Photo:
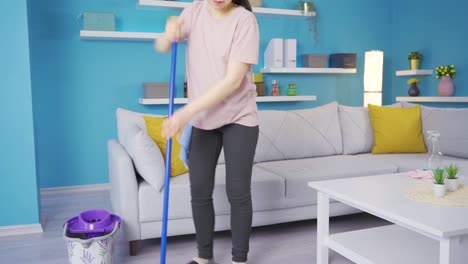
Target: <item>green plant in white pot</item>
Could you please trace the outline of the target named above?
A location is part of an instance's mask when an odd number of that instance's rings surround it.
[[[436,197],[442,197],[446,194],[445,179],[445,173],[444,169],[441,169],[440,168],[432,170],[433,174],[433,192]]]
[[[447,176],[446,181],[447,189],[450,191],[456,191],[458,188],[458,168],[455,164],[451,164],[445,168],[445,171]]]

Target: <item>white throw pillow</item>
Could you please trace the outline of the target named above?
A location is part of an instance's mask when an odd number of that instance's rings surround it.
[[[146,132],[146,126],[145,122],[143,118],[143,115],[147,116],[156,117],[163,117],[160,115],[148,114],[136,112],[128,110],[121,108],[117,108],[116,115],[117,119],[118,137],[119,142],[122,143],[125,135],[126,135],[128,129],[135,125],[137,125],[142,131]]]
[[[347,155],[351,154],[366,153],[370,153],[373,145],[373,132],[367,107],[353,107],[349,106],[339,105],[339,115],[341,131],[343,139],[343,154]]]
[[[142,178],[150,184],[153,188],[159,192],[163,189],[164,185],[165,163],[159,148],[149,135],[137,125],[133,124],[127,128],[122,144],[133,161],[136,169]]]

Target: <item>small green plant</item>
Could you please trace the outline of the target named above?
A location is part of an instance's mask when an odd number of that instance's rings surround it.
[[[457,179],[458,167],[454,164],[452,164],[448,166],[445,169],[445,170],[447,174],[447,179]]]
[[[436,78],[439,78],[443,76],[449,77],[453,79],[454,77],[455,79],[456,73],[455,67],[452,63],[452,65],[441,65],[437,67],[436,68]]]
[[[424,56],[420,52],[416,51],[411,51],[408,55],[408,60],[415,60],[413,59],[419,60],[423,60]]]
[[[416,84],[420,82],[421,81],[417,78],[412,78],[408,80],[407,83],[408,85],[412,85],[413,83],[417,83]]]
[[[444,169],[434,169],[433,172],[433,178],[434,184],[438,184],[443,185],[445,181]]]

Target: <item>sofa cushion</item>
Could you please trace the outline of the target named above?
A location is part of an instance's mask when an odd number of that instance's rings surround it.
[[[372,105],[369,105],[369,113],[374,135],[374,145],[372,149],[372,154],[391,153],[427,153],[421,127],[421,114],[419,105],[411,108],[389,108]]]
[[[386,154],[374,155],[368,153],[356,155],[361,158],[366,159],[371,163],[374,162],[383,162],[397,166],[399,172],[405,172],[414,170],[427,168],[429,154],[404,153],[400,154]],[[460,166],[460,174],[468,173],[468,160],[454,157],[445,156],[442,162],[443,166],[445,166],[453,163]]]
[[[367,153],[371,152],[372,147],[373,143],[373,134],[372,127],[370,121],[368,107],[355,107],[340,105],[339,108],[339,115],[341,131],[343,139],[343,154],[348,154]]]
[[[285,195],[285,179],[255,166],[253,170],[251,191],[254,211],[277,209],[281,208],[284,203]],[[170,188],[169,209],[168,219],[175,219],[188,218],[192,217],[191,208],[190,183],[188,174],[184,174],[177,177],[171,178]],[[157,192],[144,181],[139,183],[139,208],[140,222],[162,221],[162,208],[164,196],[164,192]],[[216,215],[230,214],[230,208],[225,189],[225,165],[218,165],[216,171],[214,192],[213,193],[213,200]]]
[[[120,143],[122,143],[127,132],[132,126],[136,125],[144,131],[147,131],[145,122],[143,118],[143,115],[154,117],[161,117],[163,116],[159,115],[146,114],[132,111],[121,108],[117,108],[116,113],[117,121],[118,139]]]
[[[259,111],[260,131],[254,162],[303,158],[341,154],[342,152],[342,140],[338,115],[338,104],[335,102],[329,104],[311,109],[288,111]]]
[[[467,120],[468,114],[468,108],[444,108],[430,107],[421,105],[422,127],[427,148],[431,148],[431,144],[428,138],[427,130],[437,130],[440,132],[439,143],[441,151],[444,155],[454,156],[455,157],[468,158],[468,124]],[[403,103],[404,107],[410,107],[417,104]]]
[[[143,178],[158,192],[162,190],[164,185],[164,178],[165,164],[159,148],[146,132],[136,125],[135,124],[128,129],[123,141],[122,144],[130,157],[131,157],[133,163],[140,176]]]
[[[333,156],[282,161],[277,161],[258,163],[257,166],[280,176],[284,178],[286,182],[286,198],[295,200],[289,202],[289,206],[300,206],[313,204],[317,201],[316,192],[309,188],[307,184],[310,181],[333,179],[361,176],[373,175],[397,172],[398,168],[395,165],[384,162],[376,161],[371,163],[368,159],[350,155],[338,155]]]
[[[397,167],[399,172],[403,172],[410,171],[418,169],[423,169],[427,167],[427,161],[429,156],[425,153],[406,153],[384,154],[375,155],[367,153],[365,154],[360,154],[356,156],[361,158],[366,159],[371,163],[376,161],[394,165]]]
[[[367,153],[371,152],[374,141],[373,131],[370,120],[368,108],[366,107],[356,107],[339,105],[339,117],[343,143],[343,154],[350,154]],[[396,103],[385,107],[401,107],[401,103]]]
[[[165,160],[166,158],[167,144],[167,140],[163,137],[162,132],[162,127],[163,123],[166,118],[158,117],[150,117],[145,115],[143,118],[145,122],[147,128],[147,132],[152,139],[156,143],[160,150]],[[170,171],[171,177],[177,176],[188,172],[188,170],[183,162],[180,158],[180,153],[182,148],[181,145],[175,136],[172,140],[172,145],[170,163]]]

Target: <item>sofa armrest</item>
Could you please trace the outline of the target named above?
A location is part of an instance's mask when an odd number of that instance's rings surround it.
[[[140,240],[141,236],[139,217],[138,190],[138,183],[134,167],[130,157],[122,145],[115,140],[112,139],[108,141],[108,158],[110,187],[110,198],[112,206],[116,214],[121,217],[123,224],[122,230],[127,241]]]

